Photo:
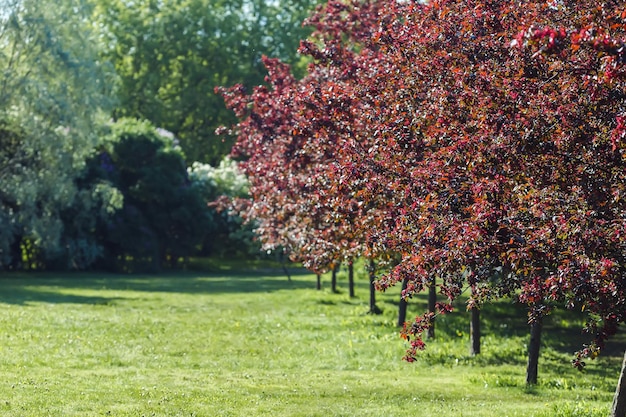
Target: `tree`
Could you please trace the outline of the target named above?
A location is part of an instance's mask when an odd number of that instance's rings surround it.
[[[180,142],[188,161],[200,161],[217,165],[223,156],[231,150],[232,139],[218,138],[214,132],[219,125],[233,123],[232,114],[227,111],[220,97],[214,94],[214,86],[241,83],[249,87],[262,83],[265,74],[261,59],[262,54],[279,57],[295,65],[304,66],[296,52],[299,40],[307,36],[310,30],[301,26],[301,22],[316,3],[293,0],[270,2],[263,0],[239,0],[235,1],[191,0],[142,1],[129,8],[125,0],[91,0],[95,5],[94,20],[102,26],[101,36],[102,56],[113,63],[118,76],[117,93],[119,100],[113,116],[145,119],[174,133]]]
[[[98,63],[92,35],[86,18],[90,12],[85,3],[79,0],[56,2],[24,0],[6,0],[1,3],[0,24],[0,181],[2,185],[0,196],[0,268],[37,268],[58,257],[67,257],[68,246],[76,242],[64,240],[63,212],[74,204],[79,197],[74,181],[84,164],[84,159],[98,142],[97,120],[108,105],[105,69]]]
[[[155,128],[147,122],[128,119],[123,119],[112,125],[110,134],[107,142],[89,164],[93,181],[110,183],[121,192],[124,198],[123,207],[113,217],[100,227],[105,251],[105,265],[118,267],[123,270],[160,270],[165,263],[175,267],[180,259],[195,254],[209,229],[210,221],[208,209],[199,192],[191,186],[182,154],[172,134]]]
[[[348,274],[349,292],[349,296],[351,297],[355,297],[354,278],[354,262],[351,258],[348,262]]]
[[[480,312],[479,307],[475,306],[470,309],[471,314],[470,329],[470,355],[474,356],[480,354],[481,348],[481,341]]]
[[[335,154],[336,139],[340,132],[330,128],[323,133],[318,129],[331,123],[331,114],[311,119],[306,112],[292,114],[291,109],[296,103],[303,108],[314,108],[325,97],[314,94],[302,96],[300,83],[289,72],[289,67],[273,59],[264,58],[269,70],[267,81],[273,88],[274,96],[270,97],[268,88],[262,86],[255,89],[251,96],[246,95],[244,87],[240,85],[228,90],[220,90],[225,97],[227,103],[239,116],[250,115],[248,119],[234,129],[240,139],[233,151],[235,156],[243,159],[242,168],[249,178],[252,203],[243,205],[242,216],[257,222],[257,230],[264,250],[286,250],[293,260],[302,261],[306,267],[321,273],[334,268],[343,261],[358,256],[362,251],[363,244],[354,233],[352,222],[355,216],[354,209],[358,203],[353,199],[327,192],[334,174],[331,164]],[[315,82],[315,77],[307,77],[302,83]],[[317,140],[311,141],[314,131]]]
[[[381,314],[382,310],[376,305],[376,290],[375,286],[376,274],[376,265],[374,259],[370,258],[367,268],[369,279],[369,307],[368,314]],[[405,313],[403,318],[402,316],[402,306],[400,309],[398,322],[400,323],[399,326],[403,325],[406,315]],[[404,311],[406,314],[406,307]],[[401,300],[401,304],[402,302],[405,300]]]
[[[418,288],[434,273],[443,278],[443,291],[453,298],[464,285],[464,277],[458,273],[469,268],[475,302],[522,287],[521,300],[529,304],[532,322],[537,324],[555,300],[562,300],[571,307],[578,302],[604,302],[608,290],[619,300],[621,279],[617,270],[609,281],[601,280],[594,291],[588,282],[609,275],[607,258],[621,259],[621,245],[612,237],[623,226],[621,202],[598,198],[597,189],[621,190],[621,161],[611,143],[611,133],[619,124],[620,99],[618,77],[593,85],[590,95],[585,93],[592,83],[584,81],[612,66],[610,55],[596,42],[577,38],[584,24],[606,24],[599,13],[570,20],[568,29],[533,29],[520,32],[520,27],[558,25],[587,9],[579,3],[550,8],[543,4],[530,4],[521,12],[508,5],[485,2],[471,10],[462,2],[435,3],[420,7],[419,25],[403,23],[379,35],[406,68],[411,57],[413,79],[404,72],[402,82],[413,81],[419,75],[422,81],[410,89],[413,97],[399,106],[420,118],[411,125],[422,137],[416,147],[423,162],[410,176],[424,185],[414,187],[414,208],[403,220],[422,236],[391,237],[390,241],[413,256],[406,257],[399,273],[417,275]],[[614,317],[605,310],[600,315],[598,343],[612,331]],[[507,282],[493,282],[493,267],[511,269]],[[397,159],[389,146],[382,154],[398,165],[413,155],[406,152]],[[565,57],[555,39],[573,43],[575,54]],[[427,319],[407,330],[407,337],[415,336],[431,320]],[[580,270],[581,260],[596,271]],[[416,349],[422,347],[420,338],[412,340]],[[495,43],[492,34],[497,33],[503,38]],[[459,33],[451,29],[458,24],[464,29]],[[434,48],[447,52],[432,55]],[[605,171],[599,172],[599,158]],[[510,47],[524,44],[523,50]],[[440,15],[451,16],[441,22]],[[592,181],[586,173],[595,173]]]
[[[475,289],[472,303],[522,287],[524,300],[531,308],[531,321],[538,320],[549,308],[546,298],[594,297],[594,293],[560,294],[536,290],[547,279],[556,289],[565,264],[573,277],[577,275],[567,239],[551,232],[555,218],[545,212],[558,213],[566,225],[574,228],[592,223],[572,216],[572,212],[584,213],[606,204],[592,195],[599,182],[581,178],[580,162],[589,163],[591,172],[598,172],[596,154],[603,151],[598,142],[608,144],[611,130],[616,126],[616,101],[607,99],[615,85],[598,85],[598,96],[586,101],[584,78],[603,70],[607,54],[597,39],[583,42],[575,38],[577,48],[588,47],[586,73],[577,68],[580,57],[570,64],[555,53],[532,57],[538,50],[512,51],[510,42],[519,37],[520,27],[561,22],[586,9],[578,4],[550,8],[542,3],[527,6],[522,12],[507,4],[485,2],[470,8],[462,2],[434,2],[429,5],[390,6],[383,29],[373,36],[376,53],[383,49],[391,65],[378,65],[382,70],[369,71],[385,83],[360,79],[360,86],[372,84],[361,97],[376,97],[395,113],[374,105],[373,127],[377,132],[389,132],[364,152],[360,143],[355,144],[352,162],[364,154],[378,163],[359,163],[358,179],[387,177],[374,192],[402,187],[407,191],[395,195],[404,211],[396,227],[389,230],[387,243],[406,255],[394,273],[381,281],[382,287],[410,276],[409,293],[423,289],[435,276],[443,278],[442,291],[454,299],[465,283],[464,271],[470,270],[469,283]],[[619,246],[590,247],[578,238],[579,251],[595,260],[600,275],[603,256],[619,254]],[[549,52],[560,32],[549,28],[538,32],[524,32],[531,41],[545,38],[546,44],[539,47],[539,54]],[[604,189],[621,188],[620,162],[608,154],[608,166],[614,166]],[[411,339],[432,323],[432,313],[407,330],[406,336]],[[511,268],[508,282],[492,282],[495,268]],[[598,102],[606,106],[606,113],[594,118],[582,118],[583,111],[597,110]],[[600,219],[602,233],[610,236],[615,230]],[[415,349],[423,347],[420,337],[411,340]],[[330,27],[341,19],[327,13]],[[554,253],[568,254],[557,262]],[[554,166],[564,166],[562,172],[555,172]],[[442,313],[451,306],[440,304]],[[613,214],[614,220],[621,224],[620,216]],[[586,19],[601,19],[600,13]],[[579,26],[569,31],[579,35]],[[519,195],[530,197],[531,205]],[[494,43],[493,33],[500,34]],[[576,178],[581,184],[571,183]]]
[[[623,195],[626,189],[623,152],[626,132],[623,36],[626,26],[619,2],[598,3],[587,1],[531,2],[442,0],[427,2],[333,2],[311,19],[318,32],[315,42],[305,42],[300,49],[317,60],[303,81],[289,88],[296,94],[288,101],[280,84],[240,113],[267,142],[293,143],[292,154],[306,160],[325,148],[331,172],[324,193],[342,202],[347,194],[355,203],[356,235],[383,248],[379,253],[400,253],[402,262],[377,282],[380,290],[406,280],[405,298],[427,289],[437,277],[439,291],[448,299],[436,305],[437,312],[420,316],[402,332],[410,344],[407,361],[423,348],[422,332],[430,326],[436,314],[446,314],[466,286],[471,290],[468,309],[494,298],[514,295],[529,306],[529,321],[536,324],[558,303],[567,308],[584,308],[593,342],[581,350],[573,363],[582,368],[584,357],[594,357],[625,317],[626,295],[624,235],[626,224]],[[255,144],[240,137],[253,157],[261,155]],[[335,216],[351,205],[324,205]],[[310,195],[294,192],[293,198],[298,204]],[[313,103],[301,97],[322,97]],[[309,141],[302,145],[301,131]]]

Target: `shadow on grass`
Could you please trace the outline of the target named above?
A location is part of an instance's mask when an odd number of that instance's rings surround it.
[[[480,313],[481,331],[484,343],[487,337],[492,336],[505,341],[519,340],[510,346],[503,342],[499,349],[493,350],[489,346],[483,347],[483,353],[470,360],[479,365],[500,365],[507,364],[525,366],[526,358],[526,347],[530,337],[526,306],[509,299],[503,299],[482,305]],[[585,314],[579,311],[557,308],[543,320],[541,357],[548,360],[551,351],[559,355],[569,355],[573,358],[575,352],[581,349],[592,340],[592,335],[583,332]],[[466,311],[463,299],[455,303],[455,310],[451,313],[437,317],[435,322],[437,339],[448,340],[462,337],[469,341],[470,327],[470,312]],[[626,334],[619,332],[616,336],[612,337],[602,351],[601,356],[622,361],[626,347]],[[558,363],[563,365],[563,370],[572,366],[569,361],[563,361],[563,357],[559,356],[552,361],[550,367]],[[416,300],[419,304],[418,315],[427,310],[425,297],[421,297]],[[396,300],[391,300],[386,303],[396,309],[398,304]],[[410,304],[416,302],[412,299]]]
[[[124,275],[94,272],[86,273],[11,273],[0,276],[0,303],[15,304],[26,304],[30,302],[98,304],[106,305],[121,297],[85,296],[67,293],[73,290],[101,290],[178,293],[188,294],[215,293],[257,293],[299,289],[315,289],[315,283],[313,277],[292,273],[291,281],[279,271],[267,269],[245,271],[229,271],[222,273],[212,272],[208,273],[188,272],[165,273],[157,275]]]
[[[30,289],[11,287],[11,291],[5,292],[4,289],[0,295],[0,304],[27,305],[33,303],[71,304],[109,305],[113,305],[116,301],[125,299],[121,297],[99,297],[83,296],[72,294],[67,294],[51,291],[43,291],[34,289]]]

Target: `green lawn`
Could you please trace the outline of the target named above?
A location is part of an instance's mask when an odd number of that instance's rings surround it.
[[[524,312],[508,301],[484,307],[484,354],[474,358],[468,356],[468,314],[463,311],[438,319],[437,340],[431,341],[419,361],[409,365],[401,360],[405,347],[395,326],[397,292],[379,295],[384,314],[379,316],[366,315],[368,294],[364,272],[359,275],[357,298],[315,290],[315,276],[303,274],[293,276],[291,281],[267,269],[254,272],[231,271],[133,276],[94,274],[41,275],[10,274],[0,277],[0,416],[271,416],[517,416],[558,417],[605,416],[608,412],[621,363],[621,345],[617,344],[603,357],[590,363],[584,374],[570,367],[571,352],[578,347],[580,316],[556,315],[548,320],[541,363],[539,387],[524,387],[526,330]],[[421,299],[412,305],[411,316],[424,307]]]

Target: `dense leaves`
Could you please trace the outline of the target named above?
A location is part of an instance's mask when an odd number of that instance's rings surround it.
[[[89,0],[96,5],[94,20],[101,31],[102,56],[113,63],[118,77],[116,91],[119,101],[114,112],[115,117],[129,117],[145,119],[174,133],[181,140],[181,146],[189,161],[200,161],[217,165],[222,157],[230,151],[232,140],[215,137],[215,128],[221,124],[233,122],[232,115],[213,91],[216,85],[242,83],[250,87],[263,82],[264,70],[261,60],[262,54],[279,57],[299,66],[301,58],[295,54],[299,40],[311,31],[301,26],[302,20],[315,3],[293,0],[270,2],[263,0],[192,0],[140,1],[130,7],[124,0]]]
[[[87,17],[90,12],[80,0],[56,1],[5,0],[0,3],[0,182],[0,269],[8,269],[37,267],[58,257],[69,258],[68,247],[80,244],[88,253],[98,250],[75,235],[64,238],[63,215],[71,207],[79,204],[83,196],[78,194],[74,180],[98,139],[96,124],[101,112],[108,108],[108,99],[104,93],[106,74],[103,67],[97,60],[93,34],[88,29]]]
[[[626,26],[621,2],[561,1],[443,1],[420,2],[332,2],[309,20],[318,30],[313,40],[302,43],[301,51],[316,59],[307,76],[299,81],[289,76],[287,67],[268,59],[270,88],[258,88],[249,96],[239,87],[223,92],[239,117],[237,153],[246,157],[245,169],[251,180],[252,206],[249,213],[262,221],[259,231],[266,246],[287,245],[313,267],[354,251],[370,256],[402,258],[396,267],[377,282],[381,290],[407,279],[405,298],[422,291],[436,279],[448,301],[437,305],[439,315],[451,310],[451,303],[469,287],[469,308],[495,297],[514,295],[529,306],[529,320],[536,320],[558,305],[585,310],[589,315],[588,329],[593,342],[582,350],[574,363],[581,367],[583,356],[595,356],[625,317],[626,296],[625,199],[624,149],[625,145],[623,42]],[[410,341],[409,360],[424,346],[420,336],[435,315],[428,314],[407,325],[402,334]]]
[[[124,119],[112,125],[108,141],[99,153],[90,160],[85,180],[87,184],[110,184],[123,195],[123,206],[110,218],[101,223],[98,229],[98,240],[104,246],[103,267],[132,271],[143,270],[158,270],[165,265],[175,266],[179,260],[195,253],[209,230],[209,215],[206,203],[191,185],[180,149],[171,133],[156,129],[146,122]]]
[[[137,170],[145,161],[102,161],[97,158],[113,157],[113,149],[90,160],[93,149],[102,150],[103,128],[111,118],[119,120],[127,116],[145,119],[175,134],[186,153],[184,162],[191,165],[194,160],[211,161],[215,166],[230,149],[232,141],[214,136],[215,125],[234,119],[214,90],[216,84],[240,82],[250,86],[263,82],[264,70],[260,57],[263,52],[289,60],[302,75],[308,58],[296,54],[298,40],[311,31],[300,24],[312,4],[296,0],[273,2],[254,0],[231,1],[179,0],[129,2],[113,0],[64,0],[60,1],[0,0],[0,235],[0,269],[88,268],[98,259],[100,265],[113,266],[118,256],[133,260],[146,259],[159,263],[163,257],[174,259],[195,249],[207,216],[214,226],[212,235],[204,241],[205,255],[211,247],[226,252],[257,250],[248,226],[240,227],[240,218],[206,208],[206,202],[223,191],[230,195],[229,184],[216,184],[210,194],[190,183],[181,194],[165,192],[164,188],[180,184],[182,152],[155,152],[156,165],[140,173],[146,181],[131,190],[125,184],[136,179],[112,175],[119,164],[134,163]],[[104,232],[100,226],[113,216],[122,221],[117,238]],[[152,192],[179,201],[175,204],[150,204]],[[174,220],[181,223],[172,230],[155,237],[156,229]],[[157,241],[164,238],[171,247],[155,257]],[[94,172],[92,165],[111,166],[111,172]],[[127,248],[111,250],[111,238]],[[145,201],[145,208],[130,202],[134,198]],[[134,147],[119,148],[121,154],[136,151]],[[149,152],[134,155],[138,157],[152,157]],[[196,211],[199,200],[202,206],[201,213]]]
[[[201,254],[205,255],[227,257],[257,257],[261,254],[259,246],[254,233],[254,222],[246,222],[239,216],[229,210],[223,210],[220,201],[240,198],[244,199],[248,197],[248,181],[246,177],[240,170],[237,162],[226,156],[217,167],[197,162],[187,169],[192,189],[209,205],[208,209],[211,220],[211,232],[206,237],[203,243]]]

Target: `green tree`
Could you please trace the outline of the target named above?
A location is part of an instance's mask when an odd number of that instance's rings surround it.
[[[97,142],[98,136],[94,126],[101,109],[106,108],[106,75],[96,58],[92,34],[88,29],[88,20],[91,10],[81,0],[45,1],[35,0],[3,0],[0,5],[0,184],[0,268],[39,267],[44,261],[62,254],[61,238],[63,233],[61,213],[73,203],[77,195],[74,179],[80,170],[86,156]]]
[[[109,183],[121,192],[124,198],[123,208],[101,226],[99,231],[105,251],[105,264],[109,266],[115,265],[122,270],[137,270],[144,269],[159,270],[166,261],[174,267],[180,259],[194,253],[209,229],[210,221],[207,208],[199,193],[192,187],[188,177],[182,153],[171,133],[154,128],[149,122],[123,119],[112,125],[109,138],[101,152],[89,161],[89,177],[96,183]]]
[[[226,109],[221,98],[214,93],[215,86],[241,83],[249,87],[263,83],[266,72],[261,60],[262,55],[276,56],[294,65],[300,73],[304,73],[304,60],[296,53],[300,39],[306,38],[310,30],[301,26],[301,22],[315,4],[301,0],[284,0],[273,2],[262,0],[182,0],[142,1],[130,8],[125,0],[90,0],[96,5],[94,18],[101,28],[102,56],[113,64],[118,75],[117,94],[119,101],[114,113],[115,118],[128,117],[149,120],[155,125],[173,132],[179,140],[188,160],[206,162],[216,165],[231,148],[231,140],[216,136],[214,132],[218,126],[232,124],[235,120],[231,112]]]

